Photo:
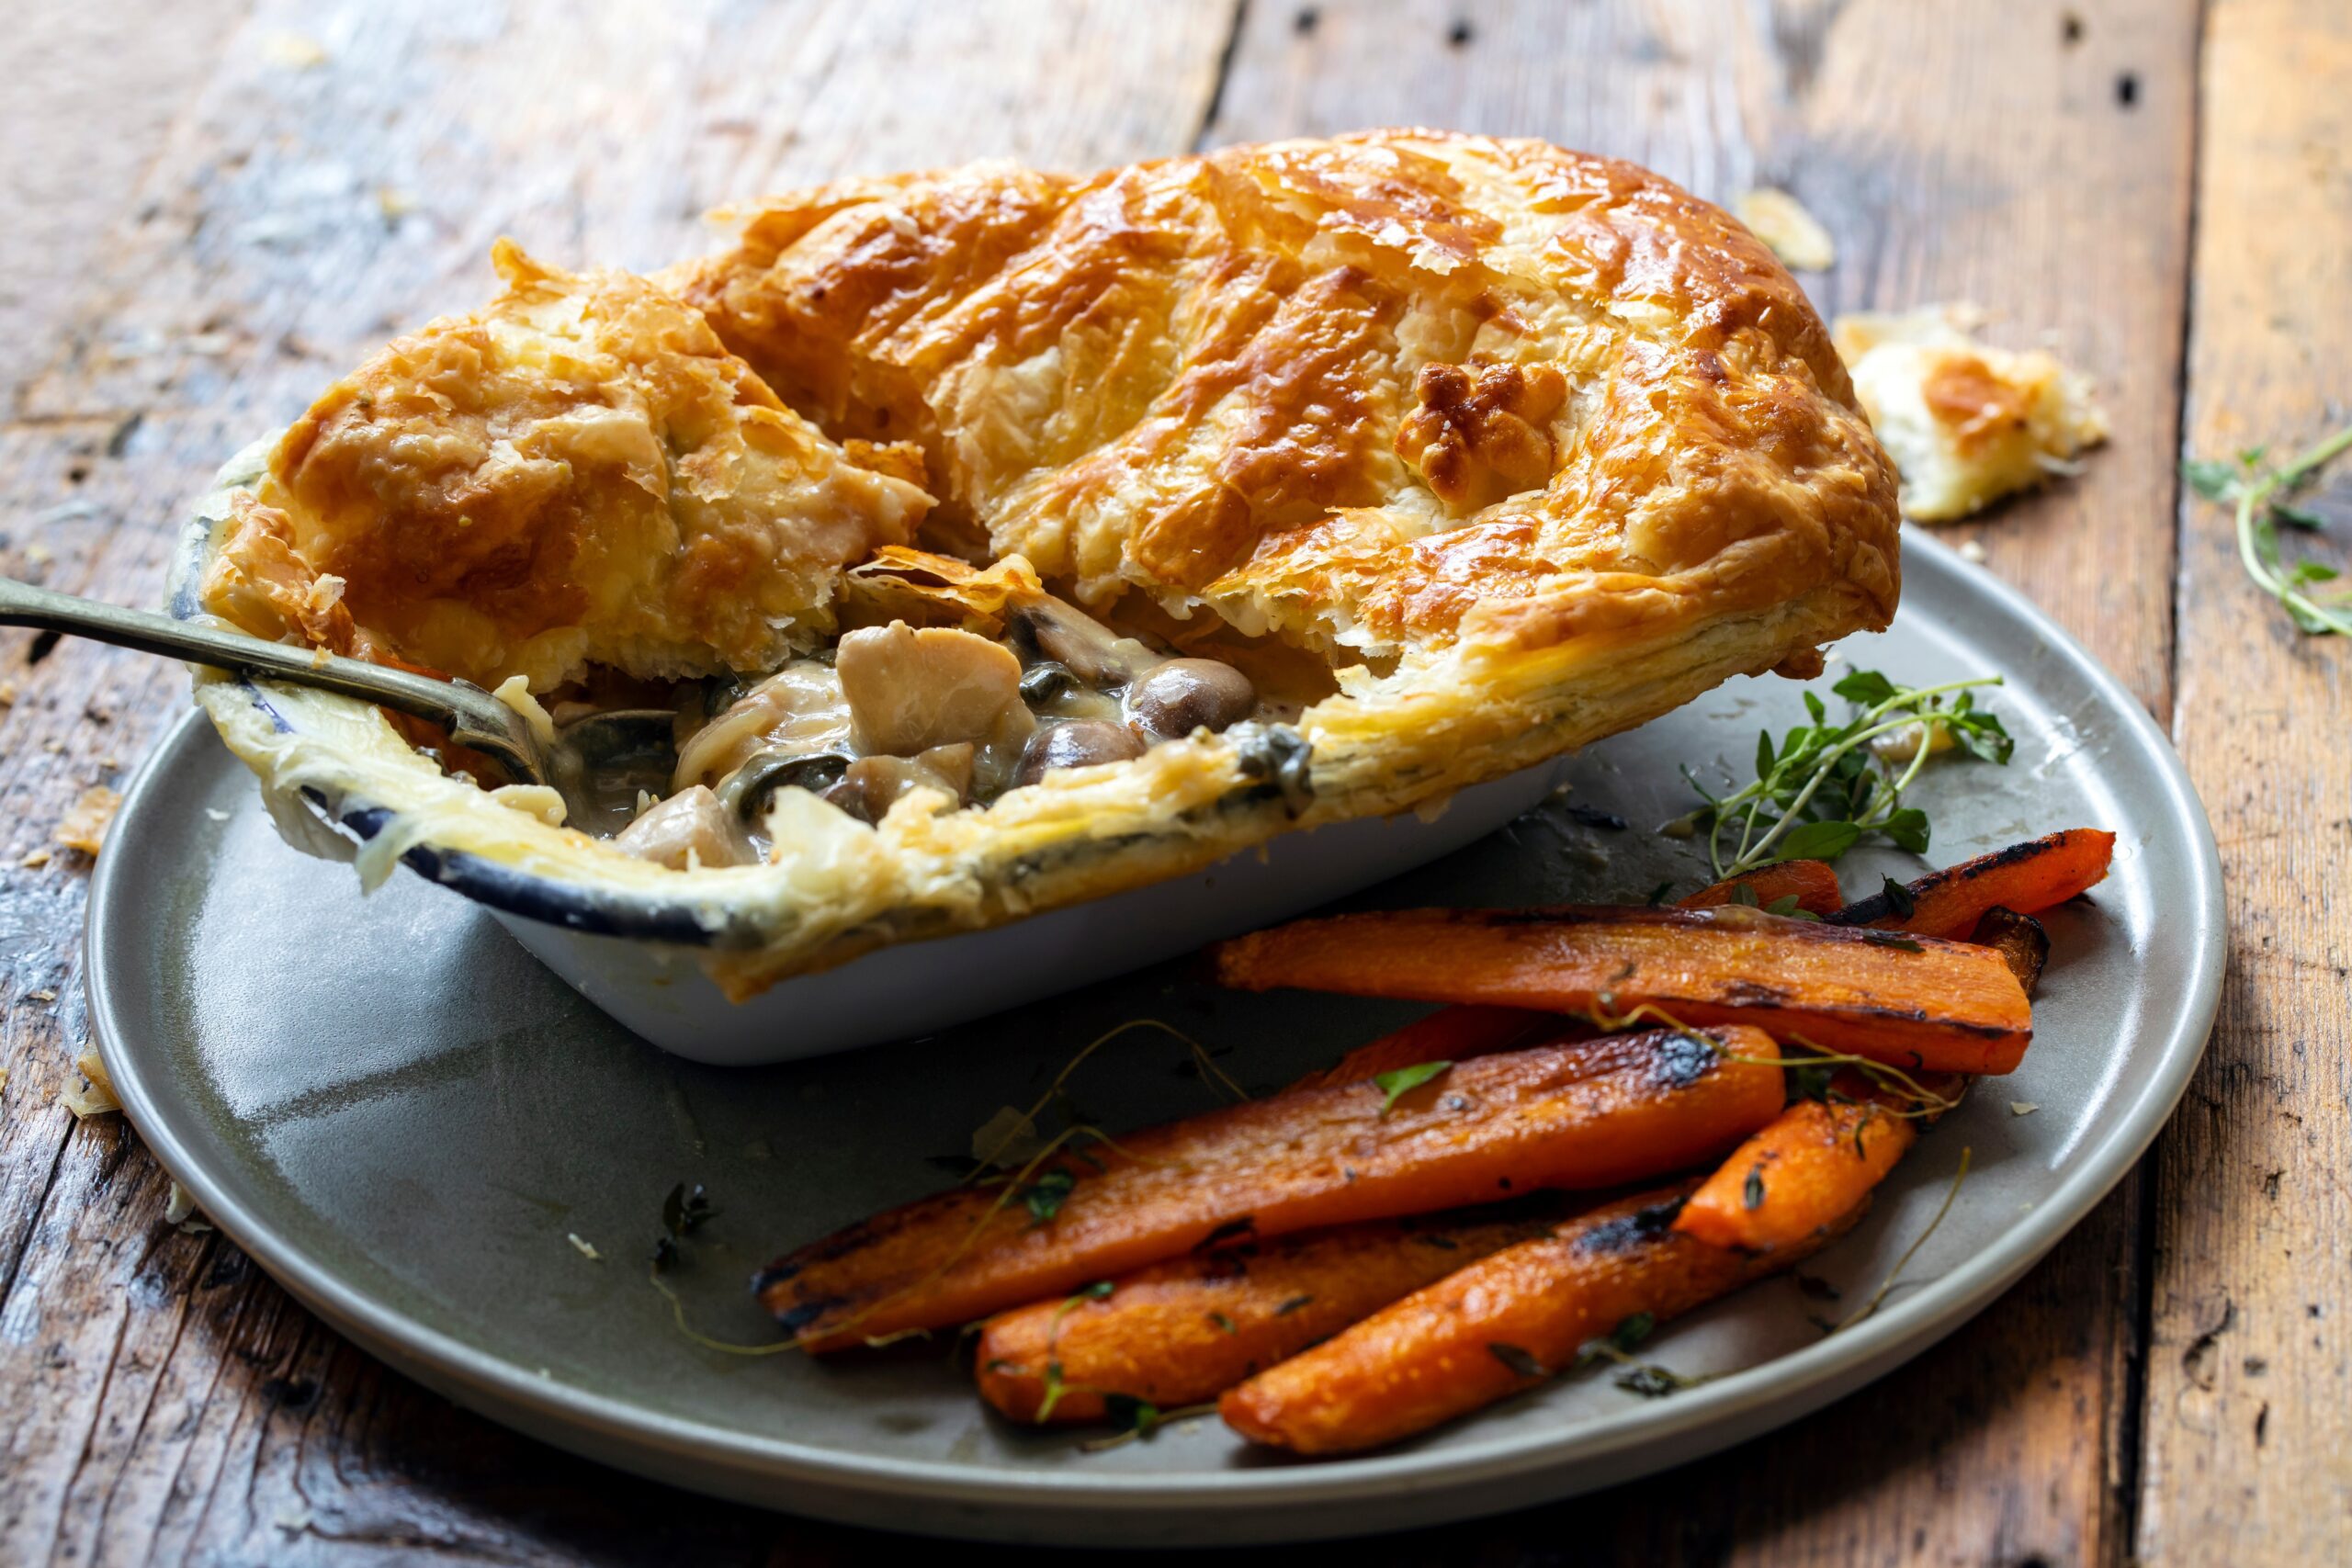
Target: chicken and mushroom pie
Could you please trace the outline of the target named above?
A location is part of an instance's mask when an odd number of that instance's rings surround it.
[[[423,844],[694,907],[718,977],[738,994],[885,942],[982,926],[1186,870],[1290,828],[1417,807],[1645,720],[1738,673],[1815,670],[1819,644],[1889,620],[1899,591],[1895,480],[1816,314],[1769,251],[1725,214],[1640,169],[1536,142],[1394,130],[1229,150],[1072,177],[999,164],[831,185],[729,213],[731,247],[652,277],[558,271],[502,245],[503,298],[390,344],[232,472],[205,520],[204,608],[252,630],[470,679],[557,721],[601,705],[673,708],[676,745],[619,805],[477,784],[462,754],[342,698],[330,730],[288,735],[208,697],[231,742],[277,787],[364,798],[388,814],[371,853]]]

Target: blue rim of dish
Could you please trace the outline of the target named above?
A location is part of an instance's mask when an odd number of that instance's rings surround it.
[[[595,888],[552,879],[463,851],[420,844],[403,853],[402,863],[424,877],[493,909],[582,933],[652,942],[673,946],[725,945],[729,925],[713,926],[686,901]],[[175,619],[192,620],[204,614],[194,591],[210,558],[214,522],[199,513],[184,528],[168,588],[168,612]],[[392,810],[361,801],[329,802],[319,791],[305,789],[303,795],[317,809],[364,841],[374,839],[393,818]],[[241,678],[236,682],[248,704],[281,733],[299,734],[294,725],[254,681]]]
[[[2052,1249],[2130,1171],[2173,1114],[2200,1058],[2217,1011],[2226,955],[2220,856],[2206,813],[2170,742],[2134,695],[2019,591],[1962,560],[1951,548],[1905,528],[1905,552],[1975,592],[2066,661],[2146,761],[2161,797],[2151,816],[2188,848],[2177,915],[2201,930],[2178,1009],[2153,1043],[2158,1059],[2146,1092],[2088,1143],[2059,1187],[1993,1245],[1838,1336],[1690,1389],[1642,1420],[1600,1431],[1577,1423],[1535,1438],[1499,1435],[1453,1448],[1227,1472],[1194,1482],[1065,1471],[1030,1486],[944,1462],[844,1454],[777,1437],[723,1431],[545,1378],[413,1320],[350,1285],[215,1184],[174,1132],[164,1100],[130,1056],[116,1073],[117,1089],[151,1148],[215,1222],[306,1303],[372,1351],[469,1405],[507,1422],[546,1422],[537,1433],[602,1461],[646,1464],[658,1454],[675,1481],[690,1469],[704,1490],[749,1498],[786,1483],[802,1491],[804,1510],[847,1519],[818,1498],[966,1508],[974,1519],[1016,1508],[1059,1519],[1226,1507],[1270,1527],[1230,1538],[1269,1542],[1331,1532],[1284,1532],[1273,1521],[1283,1509],[1384,1501],[1424,1493],[1475,1495],[1566,1463],[1619,1468],[1592,1485],[1660,1469],[1644,1456],[1672,1446],[1675,1463],[1695,1460],[1824,1405],[1894,1369],[1973,1317]],[[101,858],[94,878],[85,929],[90,1018],[103,1045],[114,1034],[101,909],[122,863]],[[125,816],[156,806],[144,798],[166,743],[127,791]],[[974,1529],[986,1539],[1018,1540],[1022,1534]],[[1460,1517],[1477,1509],[1460,1506],[1435,1517]]]

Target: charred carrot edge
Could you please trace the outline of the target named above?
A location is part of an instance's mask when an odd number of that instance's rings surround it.
[[[1832,924],[1899,929],[1920,935],[1966,939],[1987,911],[1998,906],[2030,916],[2064,902],[2103,881],[2110,865],[2115,834],[2098,829],[2067,829],[2011,846],[1928,874],[1908,884],[1905,891],[1910,913],[1898,913],[1895,901],[1883,893],[1861,899],[1827,917]]]
[[[1781,919],[1735,907],[1704,911],[1569,906],[1525,910],[1400,910],[1302,920],[1227,942],[1213,950],[1220,982],[1239,988],[1293,987],[1409,999],[1510,1006],[1579,1014],[1607,1023],[1665,1017],[1689,1026],[1747,1022],[1785,1038],[1912,1068],[1985,1074],[2012,1071],[2030,1040],[2031,1010],[2023,990],[1996,953],[1965,943]]]
[[[1796,908],[1826,919],[1847,907],[1837,874],[1828,863],[1817,860],[1797,860],[1769,865],[1715,884],[1678,901],[1679,908],[1697,909],[1714,908],[1734,902],[1741,886],[1751,890],[1758,906],[1773,904],[1786,897],[1794,897]]]
[[[1367,1317],[1334,1337],[1227,1391],[1218,1407],[1227,1425],[1251,1441],[1310,1455],[1380,1447],[1451,1420],[1573,1368],[1580,1348],[1641,1314],[1661,1323],[1800,1259],[1852,1224],[1868,1201],[1814,1239],[1765,1257],[1712,1247],[1673,1228],[1688,1183],[1609,1205],[1556,1227],[1552,1235],[1504,1248]]]
[[[806,1348],[831,1349],[903,1332],[953,1326],[1012,1306],[1057,1296],[1182,1253],[1245,1217],[1259,1236],[1467,1206],[1546,1188],[1589,1190],[1647,1179],[1714,1155],[1770,1122],[1784,1098],[1778,1046],[1755,1029],[1726,1028],[1701,1035],[1668,1030],[1541,1047],[1465,1061],[1395,1100],[1374,1083],[1301,1089],[1231,1107],[1036,1164],[1010,1184],[953,1190],[868,1219],[778,1260],[754,1283],[758,1296]]]
[[[1107,1395],[1145,1401],[1162,1408],[1199,1404],[1442,1276],[1509,1245],[1548,1233],[1573,1201],[1551,1196],[1537,1210],[1439,1216],[1417,1222],[1367,1224],[1207,1248],[1120,1277],[1104,1295],[1035,1303],[988,1319],[978,1342],[975,1375],[979,1394],[1012,1420],[1065,1425],[1104,1419]]]
[[[2051,944],[2045,929],[2037,919],[2000,906],[1987,910],[1978,923],[1973,941],[1999,953],[2030,998],[2046,966]]]

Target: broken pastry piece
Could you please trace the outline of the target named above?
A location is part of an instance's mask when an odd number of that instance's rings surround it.
[[[1810,272],[1827,271],[1836,265],[1834,239],[1814,214],[1788,192],[1770,187],[1761,187],[1742,193],[1733,203],[1736,217],[1792,270]]]
[[[1972,335],[1979,318],[1962,307],[1931,307],[1903,314],[1859,313],[1838,319],[1834,342],[1849,367],[1857,393],[1900,474],[1903,514],[1923,524],[1958,521],[2055,474],[2067,473],[2077,454],[2107,437],[2106,418],[2093,399],[2091,381],[2044,351],[2012,352],[1981,344]]]

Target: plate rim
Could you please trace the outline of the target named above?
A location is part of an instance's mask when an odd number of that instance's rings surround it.
[[[955,1462],[848,1453],[770,1436],[723,1431],[533,1372],[420,1322],[352,1286],[216,1182],[175,1127],[171,1100],[119,1040],[107,916],[130,857],[101,855],[92,877],[85,917],[85,983],[90,1023],[127,1114],[153,1153],[212,1221],[306,1306],[408,1374],[489,1416],[596,1460],[700,1489],[789,1508],[850,1523],[970,1538],[1079,1542],[1125,1540],[1137,1514],[1193,1510],[1172,1539],[1226,1542],[1319,1538],[1377,1528],[1400,1508],[1426,1523],[1485,1511],[1487,1494],[1556,1468],[1597,1472],[1545,1491],[1554,1498],[1698,1458],[1804,1414],[1891,1371],[1973,1317],[2068,1235],[2136,1164],[2176,1110],[2201,1057],[2219,1004],[2228,947],[2218,851],[2207,814],[2167,736],[2123,684],[2021,592],[1906,525],[1905,562],[2024,625],[2086,684],[2153,769],[2162,809],[2150,818],[2189,849],[2179,913],[2194,917],[2192,959],[2180,1008],[2154,1042],[2150,1086],[2091,1138],[2052,1193],[1984,1249],[1850,1330],[1692,1389],[1641,1424],[1611,1430],[1573,1422],[1543,1433],[1501,1435],[1446,1448],[1224,1472],[1186,1481],[1075,1468],[1039,1475],[983,1475]],[[193,708],[147,756],[125,794],[122,818],[136,822],[176,758],[209,729]],[[1358,1522],[1329,1529],[1329,1509],[1365,1505]],[[1281,1528],[1290,1509],[1315,1510],[1319,1520]],[[689,1476],[675,1465],[717,1466]]]

